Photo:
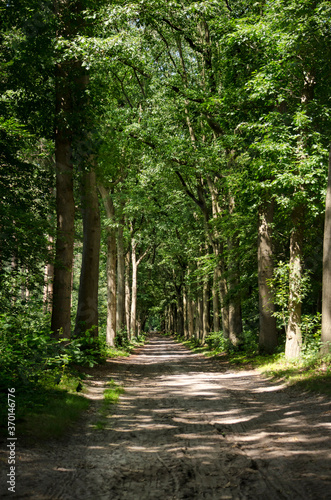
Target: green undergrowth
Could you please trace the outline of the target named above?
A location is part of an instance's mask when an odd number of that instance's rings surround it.
[[[284,352],[279,352],[272,355],[266,355],[259,354],[257,344],[249,340],[238,348],[229,345],[228,340],[220,338],[220,335],[211,334],[210,338],[206,338],[206,342],[203,346],[195,339],[188,340],[175,334],[175,339],[196,353],[202,353],[208,357],[212,357],[227,362],[234,368],[238,370],[243,369],[256,369],[263,375],[270,378],[275,381],[284,381],[289,385],[300,390],[315,392],[331,396],[331,355],[325,356],[321,356],[314,345],[310,347],[305,345],[302,353],[302,357],[298,360],[286,360]]]
[[[89,330],[78,338],[56,340],[50,333],[48,321],[37,313],[28,322],[20,312],[14,310],[5,314],[0,314],[0,437],[7,438],[8,407],[7,403],[8,389],[15,389],[15,417],[17,436],[36,441],[60,437],[65,434],[70,425],[78,419],[80,415],[88,406],[88,400],[81,395],[84,390],[84,367],[91,368],[105,362],[108,357],[128,356],[137,347],[143,345],[145,338],[144,333],[129,343],[125,331],[116,333],[115,348],[108,348],[103,334],[96,338]]]
[[[106,419],[109,415],[111,406],[117,404],[120,396],[124,392],[124,388],[116,383],[112,378],[107,384],[108,387],[105,390],[103,394],[104,398],[102,402],[101,408],[99,412],[101,419],[96,422],[95,428],[101,430],[106,426]]]
[[[15,435],[22,442],[30,444],[51,439],[58,439],[67,433],[80,416],[89,406],[89,401],[81,394],[84,390],[84,376],[80,374],[67,373],[63,374],[60,380],[50,376],[37,383],[28,382],[24,385],[11,384],[8,380],[0,379],[2,389],[0,398],[1,412],[1,423],[0,432],[3,438],[7,436],[7,400],[8,388],[15,388]]]
[[[145,344],[146,339],[146,335],[144,332],[135,338],[129,341],[126,336],[126,334],[118,331],[115,340],[115,347],[106,347],[106,355],[108,358],[125,357],[129,357],[133,350]]]

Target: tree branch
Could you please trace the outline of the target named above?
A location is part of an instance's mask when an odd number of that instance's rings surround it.
[[[125,65],[130,67],[135,70],[139,73],[146,78],[151,78],[151,75],[146,73],[133,64],[126,61],[122,59],[118,59],[118,61]]]
[[[225,0],[226,5],[230,13],[231,11],[232,13],[232,9],[229,4],[228,0]]]
[[[200,200],[195,197],[188,187],[187,184],[181,174],[177,169],[175,172],[179,179],[184,189],[187,194],[196,204],[202,211],[203,207],[203,204],[201,204]]]
[[[177,27],[167,19],[166,18],[162,18],[163,21],[176,31],[177,31],[183,34],[184,38],[189,45],[192,49],[193,50],[203,54],[203,50],[194,43],[193,40],[186,35],[183,29]]]
[[[152,246],[151,244],[139,258],[136,262],[136,265],[139,266],[139,265],[143,259],[151,249],[152,247]]]

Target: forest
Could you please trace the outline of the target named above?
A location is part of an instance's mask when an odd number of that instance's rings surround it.
[[[289,361],[312,358],[330,367],[331,317],[331,3],[323,0],[206,0],[202,1],[124,0],[7,0],[0,5],[0,214],[0,331],[1,387],[45,385],[58,381],[70,365],[95,365],[119,349],[137,345],[148,331],[164,332],[223,352],[278,355]]]

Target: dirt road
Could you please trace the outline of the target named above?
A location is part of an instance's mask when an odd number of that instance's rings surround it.
[[[70,436],[59,443],[28,450],[20,450],[20,465],[18,470],[16,494],[8,493],[1,485],[0,498],[7,498],[104,500],[237,499],[301,499],[331,499],[331,442],[330,429],[331,403],[327,398],[299,393],[261,378],[255,371],[234,371],[220,361],[206,359],[165,337],[155,336],[138,353],[126,359],[111,361],[99,371],[99,378],[91,384],[92,409]],[[125,386],[125,391],[103,430],[95,429],[100,401],[105,382],[111,378]]]

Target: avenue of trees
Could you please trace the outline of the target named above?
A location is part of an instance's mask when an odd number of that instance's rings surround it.
[[[130,340],[149,328],[172,332],[204,342],[210,334],[222,336],[234,348],[243,349],[251,342],[264,354],[284,348],[287,359],[297,358],[310,343],[327,354],[331,340],[331,67],[331,3],[323,0],[206,0],[202,1],[8,0],[0,5],[0,47],[0,325],[3,345],[13,335],[20,346],[20,333],[28,330],[37,343],[42,331],[58,340],[81,338],[88,332],[93,338],[104,337],[110,347],[119,339]]]

